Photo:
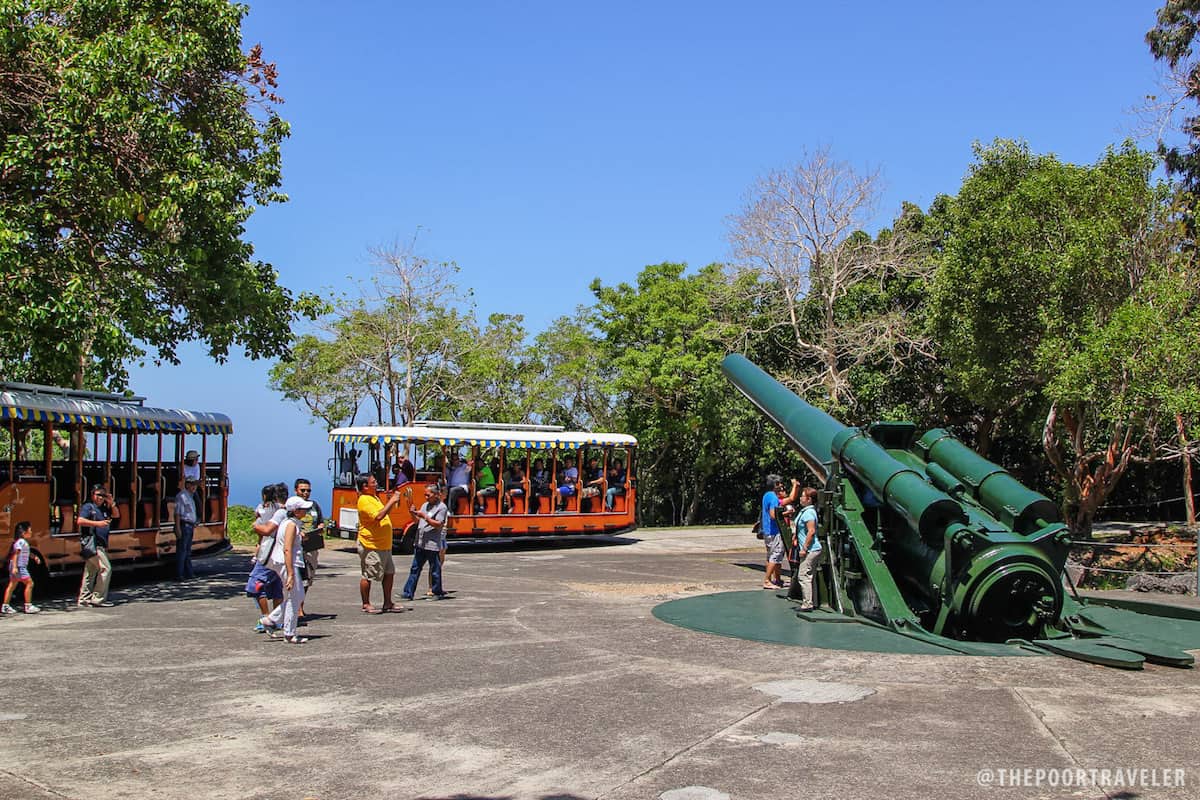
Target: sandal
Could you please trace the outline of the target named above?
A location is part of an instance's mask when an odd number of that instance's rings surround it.
[[[297,636],[285,637],[285,642],[291,644],[304,644],[309,642],[311,640],[307,637]]]
[[[381,613],[402,613],[403,609],[398,607],[394,604],[390,604],[383,607]]]
[[[369,604],[362,605],[361,612],[369,614],[377,614],[382,613],[380,610]]]

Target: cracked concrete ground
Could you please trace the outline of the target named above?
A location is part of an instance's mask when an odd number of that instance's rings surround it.
[[[928,657],[817,650],[721,638],[667,625],[650,616],[656,603],[692,594],[751,588],[761,582],[760,551],[742,530],[640,532],[611,540],[452,550],[447,565],[448,602],[415,601],[405,613],[370,616],[358,612],[356,556],[328,549],[307,610],[326,615],[302,629],[314,639],[300,648],[254,634],[252,603],[241,594],[247,557],[228,555],[198,562],[200,578],[182,585],[135,575],[117,579],[112,609],[67,610],[69,586],[39,597],[47,612],[0,620],[4,670],[0,675],[0,799],[388,798],[752,800],[793,796],[820,798],[1196,798],[1200,793],[1196,728],[1200,718],[1200,671],[1153,667],[1129,673],[1056,658]],[[1039,768],[1103,777],[1099,770],[1142,769],[1129,785],[1071,787],[1034,785]]]

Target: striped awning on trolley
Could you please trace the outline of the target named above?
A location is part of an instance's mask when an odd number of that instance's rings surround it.
[[[489,448],[501,447],[510,449],[541,450],[559,449],[574,450],[589,446],[636,446],[636,439],[626,434],[567,431],[522,431],[510,436],[497,436],[498,431],[473,429],[464,424],[463,429],[411,427],[366,426],[336,429],[328,433],[330,442],[379,444],[398,443],[437,444],[448,447],[468,445]]]
[[[85,399],[32,392],[6,390],[0,392],[0,421],[15,420],[26,422],[48,422],[67,425],[81,424],[88,428],[152,433],[162,432],[216,434],[233,432],[230,417],[218,413],[144,407],[139,405]]]

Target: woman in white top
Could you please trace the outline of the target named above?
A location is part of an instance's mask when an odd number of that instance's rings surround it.
[[[284,602],[261,620],[262,626],[273,633],[281,627],[286,641],[295,644],[304,644],[309,639],[297,635],[297,628],[299,611],[304,599],[303,583],[300,579],[300,571],[303,567],[303,554],[300,531],[300,521],[312,506],[311,502],[297,496],[289,497],[284,506],[287,516],[277,529],[275,543],[268,564],[282,579],[284,590]]]

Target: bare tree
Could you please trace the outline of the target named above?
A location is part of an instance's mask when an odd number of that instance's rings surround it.
[[[467,305],[470,295],[461,296],[454,280],[459,268],[451,262],[437,262],[414,253],[414,242],[371,248],[370,254],[377,271],[368,282],[360,286],[360,296],[346,299],[337,309],[334,325],[342,327],[339,338],[348,357],[373,377],[363,389],[375,407],[377,422],[402,425],[412,422],[437,399],[459,399],[461,384],[457,379],[463,354],[475,343],[473,315]]]
[[[759,273],[758,291],[772,294],[782,305],[783,315],[778,325],[789,327],[796,356],[819,363],[820,368],[807,375],[793,375],[788,382],[803,392],[820,386],[835,405],[853,403],[848,371],[869,360],[889,360],[899,368],[914,352],[931,353],[928,341],[908,324],[904,310],[842,318],[837,303],[854,287],[865,281],[883,281],[891,274],[925,269],[924,259],[914,258],[915,243],[900,230],[874,239],[862,232],[873,217],[880,193],[879,171],[859,172],[846,163],[835,160],[828,149],[820,149],[789,168],[769,172],[753,184],[742,212],[730,218],[730,239],[736,270]]]

